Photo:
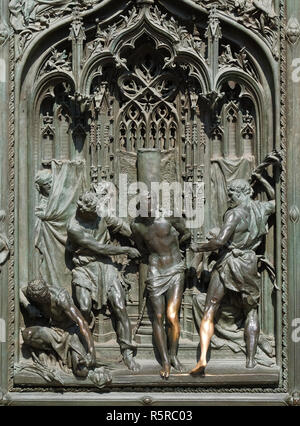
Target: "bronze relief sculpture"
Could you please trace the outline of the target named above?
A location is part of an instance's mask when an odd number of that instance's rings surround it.
[[[34,326],[28,327],[22,330],[22,335],[25,345],[29,347],[33,354],[38,351],[40,362],[45,360],[49,352],[54,352],[63,366],[71,368],[75,376],[82,378],[89,376],[96,386],[103,387],[112,380],[109,374],[102,368],[100,369],[96,368],[96,354],[93,339],[90,331],[85,320],[75,305],[68,292],[64,289],[60,289],[47,285],[43,280],[36,280],[29,283],[26,287],[22,288],[20,298],[21,303],[30,313],[31,317],[44,319],[49,323],[45,326]]]
[[[164,217],[163,212],[159,211],[155,202],[149,194],[145,196],[149,205],[149,217],[145,218],[138,218],[132,225],[133,238],[141,252],[148,254],[148,274],[146,282],[147,297],[149,298],[153,312],[153,331],[154,341],[160,354],[162,364],[162,368],[160,374],[162,378],[168,379],[170,374],[171,366],[182,373],[184,369],[177,356],[180,333],[179,313],[184,289],[185,262],[180,251],[180,241],[185,241],[191,236],[185,229],[183,223],[173,218]],[[167,334],[164,329],[164,322],[166,316],[168,329]]]
[[[3,388],[37,392],[57,390],[68,393],[98,390],[100,397],[137,393],[183,393],[187,395],[236,392],[280,394],[288,391],[288,349],[290,296],[287,291],[289,257],[288,227],[299,225],[299,206],[294,198],[288,217],[286,193],[288,183],[284,78],[285,42],[297,50],[297,39],[289,36],[283,0],[181,0],[148,0],[119,2],[115,0],[11,0],[0,7],[4,21],[0,26],[0,84],[5,84],[7,132],[0,129],[9,144],[1,146],[4,191],[1,201],[7,213],[0,213],[0,236],[1,294],[9,305],[0,304],[0,320],[5,317],[8,337],[4,350],[8,375],[0,383]]]
[[[69,249],[72,253],[72,259],[74,266],[72,273],[72,283],[75,289],[75,297],[79,307],[90,327],[92,328],[93,316],[92,307],[99,310],[108,303],[116,322],[117,340],[120,346],[123,358],[127,367],[135,372],[141,367],[134,361],[133,352],[137,349],[132,342],[132,334],[131,327],[125,304],[125,295],[117,269],[110,256],[121,254],[126,254],[133,259],[139,256],[139,252],[134,247],[120,247],[110,244],[109,228],[113,231],[123,233],[130,237],[130,230],[123,221],[113,216],[99,217],[96,212],[98,201],[94,193],[85,193],[79,198],[76,214],[68,224]]]
[[[255,359],[260,330],[258,315],[258,307],[260,295],[260,276],[258,272],[258,258],[256,252],[268,230],[268,218],[275,213],[275,194],[269,183],[262,175],[264,168],[274,161],[280,162],[275,152],[267,157],[264,163],[252,176],[265,186],[271,200],[267,202],[252,201],[253,190],[249,182],[245,180],[235,180],[228,186],[229,208],[224,217],[224,223],[218,235],[207,243],[193,247],[194,251],[218,251],[218,258],[212,270],[205,307],[203,319],[200,326],[201,358],[197,365],[190,373],[194,374],[203,371],[207,364],[207,352],[214,330],[214,319],[227,289],[241,294],[241,301],[246,319],[245,324],[245,335],[247,359],[246,368],[255,368]]]

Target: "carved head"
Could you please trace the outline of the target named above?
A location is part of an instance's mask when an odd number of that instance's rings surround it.
[[[50,304],[50,295],[49,288],[45,281],[41,280],[34,280],[29,283],[26,290],[26,295],[28,299],[28,300],[34,304]]]
[[[81,195],[77,203],[77,208],[79,212],[82,216],[89,217],[93,217],[97,216],[97,208],[98,200],[96,195],[92,192],[85,192],[85,193]]]
[[[236,179],[229,184],[227,188],[228,195],[229,201],[229,205],[232,209],[233,208],[240,204],[247,199],[250,199],[253,193],[253,190],[250,184],[247,180],[241,179]]]
[[[36,187],[39,192],[46,197],[48,197],[50,193],[52,187],[53,179],[51,170],[47,169],[42,170],[38,171],[35,177],[35,181]]]

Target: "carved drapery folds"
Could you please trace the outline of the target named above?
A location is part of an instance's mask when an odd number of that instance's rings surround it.
[[[193,243],[203,242],[211,229],[220,227],[227,208],[227,184],[238,178],[249,179],[252,171],[274,147],[274,81],[267,75],[277,62],[269,53],[271,47],[276,57],[277,18],[272,1],[195,1],[194,18],[188,21],[178,13],[171,13],[158,2],[130,2],[102,18],[100,1],[66,1],[62,0],[26,2],[10,1],[11,21],[15,34],[17,58],[22,67],[22,94],[30,100],[21,115],[30,121],[26,135],[31,142],[28,152],[30,167],[26,175],[28,187],[32,184],[29,206],[28,240],[30,265],[25,264],[19,273],[31,279],[42,277],[41,264],[45,257],[42,250],[36,251],[33,230],[37,220],[34,213],[40,202],[40,195],[34,191],[34,178],[38,171],[84,167],[84,172],[77,174],[73,183],[64,177],[67,188],[93,188],[99,184],[111,182],[118,188],[120,175],[127,173],[129,184],[137,179],[136,163],[139,149],[161,150],[161,177],[168,182],[191,183],[193,206],[201,210],[203,221],[191,230]],[[199,338],[193,314],[193,298],[199,289],[199,265],[192,251],[188,250],[186,260],[189,268],[181,312],[183,346],[188,356],[195,356]],[[142,272],[135,263],[119,259],[120,273],[131,294],[127,298],[127,309],[132,326],[138,335],[140,325],[146,329],[150,324],[148,316],[143,317],[143,296],[140,285]],[[268,290],[263,292],[261,303],[262,330],[269,345],[260,355],[263,365],[275,365],[274,351],[276,306],[271,303],[273,284],[267,274],[262,271],[262,282]],[[98,351],[110,350],[108,357],[119,355],[116,336],[108,310],[95,313],[93,335]],[[244,47],[231,39],[227,26],[232,20],[247,27]],[[64,236],[59,243],[68,250],[66,232],[68,218],[60,215],[59,205],[51,218],[55,222],[57,213]],[[264,242],[271,264],[274,258],[276,234],[272,231]],[[259,33],[265,44],[257,53],[251,47],[249,32]],[[69,269],[60,283],[58,277],[51,285],[71,289]],[[140,355],[146,357],[152,337],[149,333],[145,340],[141,339]],[[64,202],[70,201],[73,213],[76,201],[64,192]],[[31,59],[30,52],[41,46],[40,54]],[[61,36],[50,32],[55,24],[61,31]],[[267,53],[265,63],[259,59],[262,52]],[[72,270],[72,265],[66,256],[66,266]],[[196,195],[201,187],[201,201]],[[182,194],[183,205],[187,194]]]

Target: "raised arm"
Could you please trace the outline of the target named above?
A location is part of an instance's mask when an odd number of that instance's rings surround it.
[[[275,192],[274,188],[266,178],[267,174],[266,168],[272,165],[279,168],[282,160],[280,152],[274,151],[267,155],[265,159],[253,172],[251,176],[251,184],[254,185],[256,181],[260,183],[263,187],[267,195],[269,200],[275,200]],[[275,207],[275,202],[274,205]]]
[[[256,179],[259,183],[260,182],[264,189],[266,193],[269,200],[275,200],[275,191],[273,187],[268,181],[262,174],[257,173],[253,172],[252,177]]]

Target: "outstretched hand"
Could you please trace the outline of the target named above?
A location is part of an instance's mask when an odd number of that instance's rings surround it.
[[[127,248],[127,252],[128,258],[129,256],[132,260],[133,259],[137,258],[141,256],[140,252],[137,249],[130,247]]]
[[[96,357],[94,351],[92,353],[88,353],[86,356],[86,363],[88,368],[92,368],[96,366]]]

